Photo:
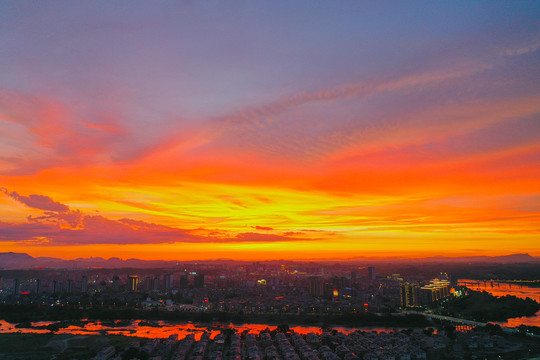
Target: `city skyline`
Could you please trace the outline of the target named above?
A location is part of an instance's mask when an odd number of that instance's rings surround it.
[[[249,260],[373,257],[492,256],[522,253],[540,257],[540,80],[540,4],[536,2],[419,2],[397,3],[295,2],[247,3],[193,2],[165,3],[158,7],[144,2],[115,3],[97,2],[60,3],[4,2],[0,6],[0,158],[0,251],[70,259],[89,256],[173,260],[201,260],[222,258]]]

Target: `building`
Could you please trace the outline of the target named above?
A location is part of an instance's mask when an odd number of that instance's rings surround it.
[[[19,279],[17,278],[15,278],[13,282],[13,295],[17,295],[19,291]]]
[[[417,307],[421,305],[420,296],[420,287],[416,284],[408,283],[404,283],[400,285],[400,289],[401,307]]]
[[[324,279],[321,277],[317,276],[313,276],[309,278],[309,292],[311,296],[316,297],[323,297],[325,294],[325,286]]]
[[[368,267],[368,280],[371,281],[375,281],[376,279],[376,274],[375,267]]]
[[[119,276],[115,275],[114,275],[112,280],[113,290],[114,292],[118,292],[120,289],[120,280]]]
[[[81,285],[81,292],[83,293],[87,293],[88,289],[88,277],[85,275],[82,276]]]
[[[128,291],[136,292],[137,290],[139,279],[137,275],[128,275]]]
[[[194,278],[194,287],[196,288],[200,288],[204,287],[204,274],[196,274]]]
[[[174,286],[174,275],[172,274],[168,274],[164,275],[164,288],[167,290],[172,290]]]
[[[158,291],[159,289],[159,277],[155,276],[148,276],[144,278],[144,287],[145,291],[149,292],[152,291]]]
[[[186,274],[184,274],[180,276],[180,281],[179,285],[181,289],[187,289],[189,285],[188,279],[188,275]]]
[[[449,296],[450,294],[451,283],[448,280],[432,279],[429,284],[424,286],[420,288],[421,302],[424,305],[429,305],[433,303]]]

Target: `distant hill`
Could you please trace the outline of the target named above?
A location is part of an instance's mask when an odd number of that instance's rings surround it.
[[[29,269],[37,267],[78,269],[87,268],[166,268],[173,267],[180,263],[205,262],[211,264],[217,264],[246,263],[246,261],[238,261],[226,259],[188,261],[175,261],[131,259],[123,260],[116,257],[105,259],[100,257],[80,258],[72,260],[67,260],[49,257],[39,257],[35,258],[25,253],[5,252],[7,253],[0,253],[0,269]],[[335,263],[374,264],[380,263],[425,264],[458,263],[494,264],[498,263],[502,264],[523,263],[540,263],[540,258],[532,256],[528,254],[513,254],[509,255],[492,257],[486,256],[462,257],[431,257],[410,259],[404,258],[380,258],[360,257],[345,259],[321,259],[299,260],[280,260],[280,262],[302,262]]]
[[[30,268],[36,266],[38,260],[25,253],[20,253],[8,252],[6,253],[0,253],[0,268],[6,269],[21,268]]]
[[[491,257],[489,256],[483,256],[461,257],[432,257],[417,259],[415,260],[422,262],[457,262],[464,263],[462,262],[483,263],[515,263],[536,262],[540,262],[540,258],[532,256],[528,254],[512,254],[508,255]]]
[[[504,264],[511,263],[540,263],[540,257],[534,257],[528,254],[509,254],[511,255],[495,256],[480,256],[458,257],[452,257],[438,256],[419,258],[407,258],[395,257],[391,258],[379,257],[375,258],[367,257],[357,257],[346,259],[328,259],[324,260],[320,259],[313,259],[313,261],[326,262],[332,262],[365,263],[386,263],[390,262],[395,263],[407,263],[411,264],[418,263],[426,264],[449,263],[487,263],[485,264],[498,263]]]

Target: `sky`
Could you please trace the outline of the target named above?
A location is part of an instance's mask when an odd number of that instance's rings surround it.
[[[0,250],[71,259],[90,256],[150,259],[201,260],[222,258],[242,260],[504,255],[514,253],[540,254],[540,1],[405,1],[159,1],[7,1],[0,2]]]

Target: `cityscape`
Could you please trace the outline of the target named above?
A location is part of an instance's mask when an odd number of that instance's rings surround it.
[[[4,0],[0,6],[0,360],[503,360],[540,359],[540,82],[540,1],[343,1],[339,0],[209,1],[58,1]]]
[[[85,344],[72,339],[74,345],[61,345],[63,340],[51,338],[41,349],[15,353],[22,358],[45,358],[53,352],[56,358],[71,358],[75,356],[98,359],[229,359],[233,360],[292,359],[463,359],[476,357],[518,359],[540,352],[540,282],[536,277],[540,268],[540,258],[528,263],[432,263],[424,266],[407,262],[369,266],[346,262],[324,263],[280,261],[246,263],[230,261],[176,263],[173,268],[107,268],[101,267],[43,268],[0,270],[0,316],[0,334],[35,334],[108,337],[121,335],[135,340]],[[462,279],[455,276],[468,275],[472,270],[481,278],[488,274],[519,274],[522,280]],[[485,296],[494,308],[486,309],[482,302]],[[3,254],[4,259],[22,254]],[[437,268],[454,272],[437,272]],[[500,298],[498,291],[506,295]]]

